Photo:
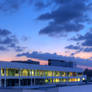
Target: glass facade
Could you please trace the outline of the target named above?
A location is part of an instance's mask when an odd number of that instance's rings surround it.
[[[71,72],[57,71],[40,70],[35,69],[37,70],[29,69],[21,69],[9,68],[3,69],[5,68],[1,68],[1,76],[11,76],[15,77],[13,76],[17,77],[21,76],[22,78],[22,76],[24,77],[28,77],[28,78],[21,79],[19,80],[18,78],[16,79],[7,79],[6,83],[7,81],[7,86],[15,85],[19,85],[19,82],[20,80],[20,84],[23,86],[27,85],[31,85],[31,82],[33,86],[34,85],[34,81],[36,85],[47,84],[59,83],[72,82],[80,82],[82,80],[86,80],[83,78],[79,78],[84,74],[79,72],[78,73],[76,72]],[[34,77],[30,78],[29,79],[29,76],[35,76],[35,80]]]
[[[80,80],[80,78],[47,78],[49,79],[45,79],[45,83],[58,83],[71,82],[79,82]]]
[[[81,76],[84,75],[82,73],[72,72],[56,71],[52,71],[44,70],[35,70],[31,69],[33,70],[27,69],[19,69],[9,68],[3,69],[5,68],[1,68],[1,76],[5,76],[5,70],[6,72],[6,76],[39,76],[44,77],[42,76],[49,77],[69,77],[74,76],[72,77]]]
[[[19,70],[17,69],[13,69],[9,68],[7,69],[6,70],[6,76],[19,76]]]
[[[1,68],[1,76],[4,76],[5,75],[4,70],[4,68]]]
[[[22,69],[21,71],[20,69],[20,76],[30,76],[30,70],[26,69]]]

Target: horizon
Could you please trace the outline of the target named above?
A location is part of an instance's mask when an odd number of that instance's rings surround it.
[[[66,1],[68,0],[61,0],[63,1],[57,0],[8,0],[0,0],[0,21],[1,19],[0,26],[0,61],[12,61],[21,60],[25,61],[29,59],[34,61],[37,60],[43,65],[46,64],[48,59],[59,59],[69,61],[73,61],[77,63],[81,68],[85,68],[86,67],[90,69],[92,69],[92,44],[91,40],[92,36],[92,26],[91,28],[92,15],[91,10],[92,12],[92,1],[90,0],[82,0],[84,1],[78,0],[79,1],[72,0]]]

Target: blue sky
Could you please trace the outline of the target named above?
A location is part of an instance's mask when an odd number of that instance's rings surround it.
[[[18,59],[23,60],[28,59],[27,54],[31,54],[30,55],[30,58],[34,58],[31,55],[34,52],[38,52],[35,54],[42,54],[47,53],[51,55],[54,53],[56,53],[57,57],[59,55],[67,57],[77,58],[81,59],[82,57],[83,61],[85,59],[91,60],[92,58],[92,48],[91,37],[92,33],[91,22],[91,11],[92,9],[91,2],[92,1],[88,0],[88,2],[85,0],[84,1],[78,0],[80,1],[70,0],[68,1],[66,0],[23,0],[13,0],[15,1],[10,0],[6,0],[2,1],[0,0],[0,24],[0,28],[1,34],[0,39],[2,39],[2,40],[0,43],[0,53],[1,55],[0,60],[14,60]],[[12,43],[4,43],[6,42],[1,43],[6,39],[8,38],[2,38],[2,32],[5,30],[11,32],[11,33],[4,36],[4,37],[7,36],[10,40],[12,36],[15,36],[11,42]],[[15,38],[18,42],[14,42]],[[40,58],[36,57],[35,58],[38,59],[42,59]],[[21,56],[22,57],[17,57],[17,55]],[[13,46],[12,44],[13,42]],[[5,54],[6,52],[6,56]]]

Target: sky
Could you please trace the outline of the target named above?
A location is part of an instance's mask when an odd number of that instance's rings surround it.
[[[47,64],[47,60],[50,59],[61,59],[69,61],[73,61],[77,63],[78,63],[79,66],[92,67],[92,40],[91,42],[92,36],[92,9],[92,4],[91,0],[0,0],[0,60],[2,61],[21,60],[26,60],[28,59],[37,60],[41,62],[41,64]]]

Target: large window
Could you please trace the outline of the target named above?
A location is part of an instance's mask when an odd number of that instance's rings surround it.
[[[67,79],[63,78],[61,78],[61,82],[67,82]]]
[[[60,72],[58,71],[53,71],[53,76],[55,76],[59,77],[60,76]]]
[[[21,76],[30,76],[30,73],[28,69],[22,69],[21,72]]]
[[[80,72],[79,71],[78,76],[82,76],[84,74]]]
[[[66,72],[62,72],[62,77],[65,77],[66,76]]]
[[[44,71],[42,70],[38,70],[37,72],[38,76],[44,76]]]
[[[6,71],[6,76],[19,76],[19,70],[17,69],[7,68]]]
[[[53,72],[52,71],[48,71],[48,76],[53,76]]]
[[[73,72],[73,76],[77,76],[77,73],[75,72]]]
[[[1,76],[4,76],[5,75],[4,68],[1,68]]]

